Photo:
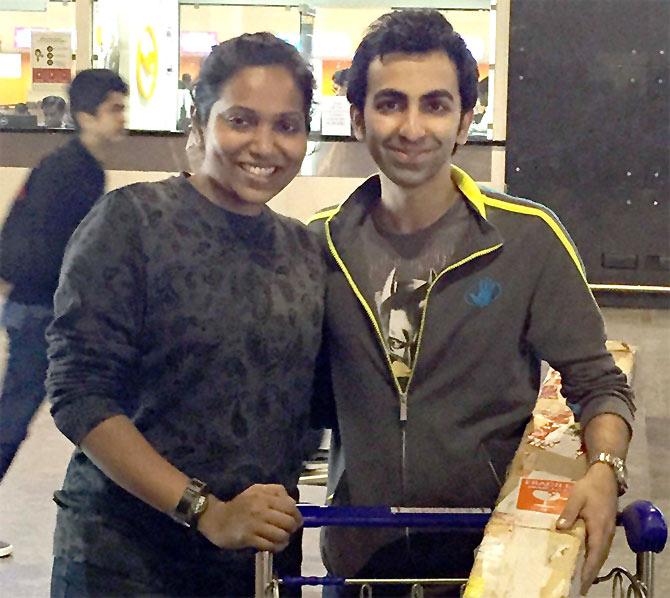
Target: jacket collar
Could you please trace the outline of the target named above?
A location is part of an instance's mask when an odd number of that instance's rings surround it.
[[[358,229],[381,195],[381,183],[379,175],[373,175],[361,184],[339,207],[329,211],[326,216],[326,228],[338,249],[346,247],[353,241],[358,233]],[[476,182],[464,171],[452,164],[451,169],[451,177],[467,201],[472,213],[473,219],[467,247],[462,248],[462,252],[473,253],[485,247],[503,243],[502,236],[496,227],[488,220],[484,196]]]

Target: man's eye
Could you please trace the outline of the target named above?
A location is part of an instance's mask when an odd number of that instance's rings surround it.
[[[449,109],[443,103],[437,102],[430,102],[427,106],[429,112],[436,113],[445,112]]]
[[[392,100],[380,102],[377,106],[378,111],[386,112],[398,110],[399,106],[399,102]]]

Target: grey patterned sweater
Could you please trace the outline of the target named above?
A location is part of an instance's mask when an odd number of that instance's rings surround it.
[[[266,209],[257,217],[237,215],[211,204],[182,175],[161,182],[131,185],[102,197],[74,234],[66,252],[55,302],[55,318],[47,333],[50,365],[46,385],[57,427],[76,445],[99,423],[112,416],[126,413],[158,452],[187,475],[205,480],[220,499],[227,500],[254,483],[278,483],[295,490],[303,459],[315,434],[308,428],[315,358],[320,344],[324,286],[324,267],[316,239],[299,223]],[[184,529],[119,488],[76,449],[57,501],[62,505],[55,538],[55,554],[79,561],[100,562],[110,568],[146,567],[145,547],[131,546],[152,536],[188,557],[202,551],[214,559],[227,558],[202,538]],[[126,543],[122,558],[110,554],[110,543]]]

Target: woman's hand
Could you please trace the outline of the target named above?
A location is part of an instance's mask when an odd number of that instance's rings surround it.
[[[208,507],[198,521],[198,529],[210,542],[222,548],[235,549],[252,547],[264,551],[279,552],[287,546],[291,535],[302,525],[302,517],[295,502],[281,485],[266,485],[256,484],[247,489],[228,502],[221,501],[210,494]]]

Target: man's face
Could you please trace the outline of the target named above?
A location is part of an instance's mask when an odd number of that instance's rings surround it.
[[[43,110],[45,121],[45,126],[48,128],[60,128],[63,123],[64,111],[57,105],[48,105],[43,108]]]
[[[444,52],[435,51],[423,54],[392,53],[376,59],[369,65],[367,95],[362,115],[353,105],[351,110],[356,138],[365,141],[373,158],[384,174],[399,187],[415,188],[429,182],[444,169],[450,168],[452,154],[456,145],[465,143],[472,118],[472,111],[462,114],[456,66]]]
[[[122,93],[113,91],[108,93],[105,99],[98,107],[95,114],[91,115],[86,113],[78,113],[77,117],[82,130],[93,134],[101,140],[107,142],[114,142],[119,140],[125,135],[125,122],[126,96]]]

